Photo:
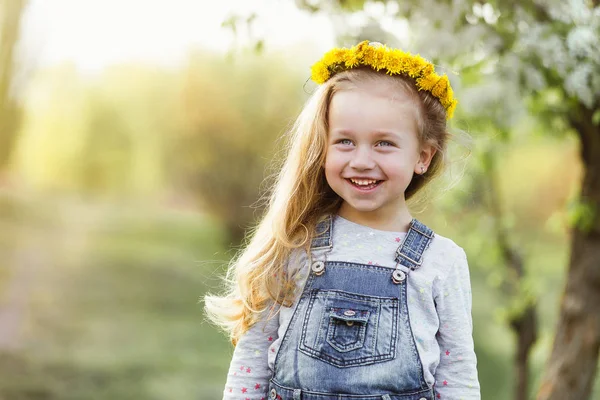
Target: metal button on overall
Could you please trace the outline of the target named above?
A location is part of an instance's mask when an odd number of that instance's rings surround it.
[[[343,314],[347,316],[355,316],[356,314],[357,313],[353,310],[345,310]],[[354,322],[352,321],[346,321],[346,325],[349,326],[353,326]]]
[[[277,395],[276,389],[272,388],[274,389],[271,389],[270,394],[270,398],[272,399],[276,399]],[[423,400],[422,398],[421,400]]]
[[[312,271],[317,275],[322,275],[325,269],[325,265],[323,261],[317,261],[312,264]]]
[[[406,276],[406,275],[402,270],[398,269],[397,269],[393,271],[392,275],[392,279],[394,282],[395,283],[400,283],[405,280]]]

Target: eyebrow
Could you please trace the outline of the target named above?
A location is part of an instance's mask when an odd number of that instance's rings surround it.
[[[392,138],[398,140],[402,140],[402,136],[400,134],[390,131],[382,130],[372,131],[375,137],[386,138]],[[354,136],[355,132],[351,130],[343,129],[337,129],[332,132],[332,136]]]

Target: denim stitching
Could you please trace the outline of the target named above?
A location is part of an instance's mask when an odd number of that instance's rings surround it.
[[[335,340],[337,329],[337,324],[333,320],[332,316],[330,314],[329,321],[329,327],[326,341],[335,349],[341,352],[346,352],[358,349],[364,346],[366,328],[367,328],[368,321],[363,323],[360,321],[361,325],[358,329],[358,336],[355,342],[350,343],[346,344],[340,343]]]
[[[379,302],[390,303],[390,311],[392,319],[392,328],[390,348],[389,352],[384,354],[359,357],[351,360],[343,360],[321,352],[306,345],[305,340],[306,323],[303,327],[303,332],[302,347],[298,350],[312,357],[329,363],[336,366],[343,367],[358,366],[371,364],[376,362],[389,360],[395,358],[395,351],[397,335],[398,306],[399,298],[380,298]],[[342,293],[348,297],[374,297],[372,296],[355,295],[338,291],[338,295]],[[306,318],[309,314],[309,309],[307,309]],[[381,315],[381,309],[379,305],[378,310]],[[377,341],[377,335],[373,340]],[[312,301],[309,307],[312,308]],[[372,303],[367,300],[366,303]]]
[[[328,215],[326,219],[318,223],[316,227],[317,233],[320,227],[326,227],[326,230],[314,237],[311,243],[311,250],[329,249],[333,247],[332,238],[332,233],[333,219],[331,215]]]
[[[415,338],[410,319],[410,315],[407,302],[401,302],[401,306],[406,308],[405,313],[410,335],[411,341],[411,346],[413,354],[416,358],[420,368],[420,374],[419,378],[421,387],[427,387],[427,384],[424,379],[423,366],[418,351]],[[402,291],[402,295],[405,297],[407,296],[405,284]]]
[[[309,395],[314,398],[315,397],[326,400],[336,400],[334,399],[349,400],[359,398],[374,399],[380,399],[382,395],[381,394],[371,395],[350,395],[334,394],[319,392],[308,390],[302,390],[303,394]],[[396,394],[394,393],[389,394],[393,400],[397,400],[414,399],[424,397],[428,400],[433,400],[434,396],[432,388],[426,388],[428,389]],[[283,395],[293,394],[294,388],[282,385],[274,377],[269,380],[270,384],[269,389],[276,385],[278,393],[285,392],[290,392]]]
[[[314,299],[316,296],[316,292],[312,291],[311,290],[308,303],[307,308],[305,312],[302,328],[302,332],[300,340],[300,347],[302,348],[307,347],[306,342],[305,344],[306,338],[306,334],[310,312],[314,303]]]
[[[380,323],[381,313],[381,303],[379,303],[377,309],[377,318],[374,319],[374,336],[373,343],[370,350],[373,354],[375,352],[377,343],[378,333]]]

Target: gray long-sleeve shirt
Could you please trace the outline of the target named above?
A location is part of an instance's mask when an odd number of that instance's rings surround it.
[[[480,400],[480,392],[472,334],[471,306],[472,302],[469,269],[464,251],[450,239],[436,234],[424,256],[422,267],[411,272],[407,281],[407,299],[412,331],[424,371],[425,380],[434,390],[437,399],[450,400]],[[249,329],[240,339],[233,354],[224,391],[224,400],[255,400],[268,399],[267,390],[280,344],[297,304],[298,299],[310,270],[306,253],[298,248],[291,256],[287,266],[288,273],[297,283],[297,300],[291,307],[282,307],[280,313],[273,318],[264,318]],[[377,230],[355,223],[335,215],[332,233],[333,249],[327,256],[328,260],[343,261],[394,267],[394,254],[406,233]]]

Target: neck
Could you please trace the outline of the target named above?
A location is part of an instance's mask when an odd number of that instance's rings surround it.
[[[355,223],[369,227],[373,229],[397,232],[407,232],[410,224],[413,218],[408,209],[405,208],[394,214],[384,213],[375,211],[365,212],[357,212],[356,210],[343,206],[346,204],[342,204],[337,214],[346,219]]]

